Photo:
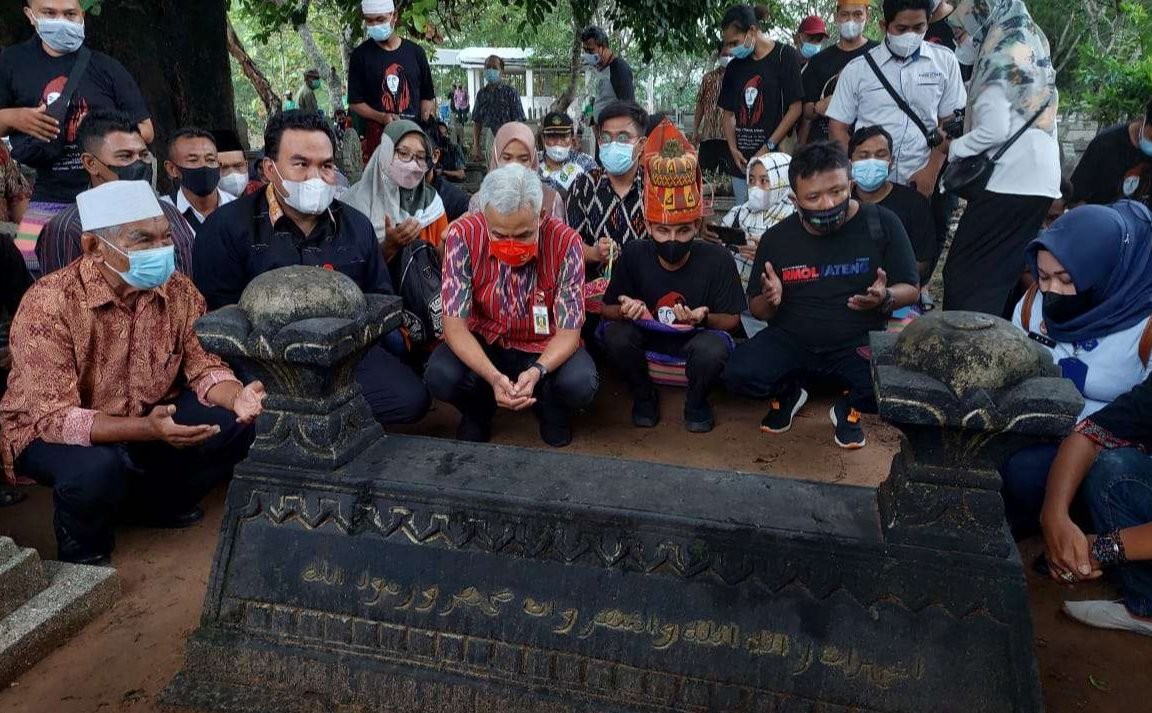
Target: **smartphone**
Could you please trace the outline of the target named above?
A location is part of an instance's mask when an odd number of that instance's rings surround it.
[[[748,245],[746,233],[741,229],[715,225],[710,227],[717,233],[717,235],[724,244],[731,247],[742,247]]]

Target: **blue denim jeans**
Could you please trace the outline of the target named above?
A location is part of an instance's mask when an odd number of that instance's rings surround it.
[[[1135,448],[1106,450],[1100,454],[1082,487],[1082,495],[1087,503],[1097,533],[1106,533],[1146,524],[1152,521],[1152,458]],[[1121,588],[1126,606],[1131,613],[1144,617],[1152,617],[1152,561],[1130,563],[1113,568],[1110,573]]]
[[[1024,448],[1012,455],[999,470],[1003,482],[1001,494],[1004,500],[1006,516],[1014,537],[1021,539],[1040,532],[1039,519],[1045,497],[1048,475],[1058,449],[1058,444],[1041,444]]]
[[[735,205],[738,206],[745,204],[748,198],[748,187],[746,179],[732,177],[732,186],[734,197]]]

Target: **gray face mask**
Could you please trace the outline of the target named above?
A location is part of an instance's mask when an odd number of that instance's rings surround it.
[[[83,45],[85,38],[85,25],[81,22],[73,22],[68,20],[58,19],[37,18],[36,24],[37,32],[44,43],[57,52],[68,54],[75,52]]]

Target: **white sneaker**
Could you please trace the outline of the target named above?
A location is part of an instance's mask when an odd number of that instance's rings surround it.
[[[1133,617],[1121,601],[1100,601],[1068,601],[1064,603],[1063,609],[1068,616],[1084,624],[1098,628],[1128,631],[1152,637],[1152,622],[1146,621]]]

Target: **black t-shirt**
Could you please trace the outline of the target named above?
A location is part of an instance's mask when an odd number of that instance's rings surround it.
[[[89,188],[89,177],[79,160],[82,152],[76,141],[78,128],[88,112],[114,110],[126,113],[135,124],[150,118],[149,110],[136,82],[119,62],[103,53],[92,51],[90,64],[71,101],[63,128],[64,150],[50,168],[38,170],[32,200],[57,203],[72,203],[78,193]],[[0,108],[36,107],[54,101],[64,89],[70,72],[76,60],[76,53],[54,58],[45,52],[38,36],[6,49],[0,57]]]
[[[694,242],[690,258],[684,266],[674,271],[665,270],[659,262],[655,242],[651,240],[636,240],[626,244],[604,297],[605,304],[618,306],[620,295],[642,300],[655,318],[666,324],[675,323],[670,307],[680,302],[692,310],[703,306],[713,313],[738,315],[745,311],[747,303],[732,255],[725,248],[698,240]]]
[[[945,47],[955,52],[956,47],[954,34],[950,26],[945,18],[929,25],[925,40],[932,43]]]
[[[1123,198],[1129,198],[1147,203],[1152,195],[1152,160],[1131,143],[1129,125],[1125,123],[1108,128],[1096,136],[1089,144],[1071,178],[1074,192],[1073,203],[1108,204]]]
[[[834,45],[827,47],[810,60],[803,74],[804,101],[814,103],[833,95],[839,74],[849,62],[876,47],[878,43],[869,40],[857,50],[845,51]],[[812,123],[808,140],[810,142],[828,140],[828,118],[818,116]]]
[[[735,114],[736,145],[746,158],[751,158],[763,148],[780,123],[789,106],[803,99],[804,93],[799,61],[800,55],[793,47],[776,42],[772,52],[760,59],[748,58],[731,62],[726,69],[718,103],[719,107]],[[744,173],[734,169],[732,175],[744,178]]]
[[[914,255],[905,231],[895,213],[862,203],[859,212],[832,236],[817,236],[807,232],[796,213],[773,227],[762,236],[754,262],[757,267],[749,283],[748,296],[755,297],[762,293],[760,275],[766,262],[771,262],[783,286],[782,302],[771,324],[795,337],[800,343],[815,351],[828,351],[864,345],[869,332],[885,329],[887,316],[879,311],[859,312],[848,308],[848,298],[865,292],[877,279],[877,267],[886,270],[888,284],[919,284]]]
[[[897,184],[891,184],[892,190],[885,198],[876,204],[894,213],[904,227],[918,262],[930,262],[935,256],[937,245],[936,231],[929,201],[916,190]]]
[[[434,101],[435,93],[433,79],[425,51],[415,43],[405,40],[394,50],[386,50],[370,38],[353,50],[349,62],[348,100],[349,105],[363,103],[380,112],[394,114],[407,119],[419,120],[421,101]]]

